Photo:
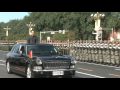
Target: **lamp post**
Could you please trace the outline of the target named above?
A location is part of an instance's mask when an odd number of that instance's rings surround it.
[[[36,25],[31,23],[33,22],[28,23],[30,24],[25,24],[28,26],[29,30],[29,35],[33,29],[32,27],[34,27]]]
[[[100,37],[101,41],[102,39],[102,29],[100,25],[101,23],[101,19],[105,17],[105,14],[101,14],[98,12],[95,14],[91,14],[91,16],[95,21],[95,26],[94,30],[97,32],[92,34],[96,34],[96,38],[95,36],[96,41],[98,41]]]
[[[12,28],[10,28],[7,26],[8,27],[2,29],[5,29],[6,33],[6,41],[9,33],[7,32]]]

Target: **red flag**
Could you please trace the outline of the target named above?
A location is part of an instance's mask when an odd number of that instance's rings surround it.
[[[29,58],[31,58],[34,56],[32,54],[32,50],[30,50],[29,52],[29,56],[28,54]]]

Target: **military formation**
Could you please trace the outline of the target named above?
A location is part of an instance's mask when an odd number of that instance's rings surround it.
[[[100,41],[102,42],[90,41],[77,41],[73,43],[72,43],[71,47],[70,54],[76,58],[77,60],[85,62],[90,62],[97,63],[106,64],[119,66],[120,64],[120,43],[118,42]]]

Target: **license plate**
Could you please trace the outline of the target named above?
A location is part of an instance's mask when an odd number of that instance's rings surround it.
[[[64,75],[64,72],[62,71],[53,71],[53,75],[55,76],[56,75]]]

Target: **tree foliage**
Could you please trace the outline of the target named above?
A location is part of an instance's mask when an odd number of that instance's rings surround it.
[[[0,39],[3,40],[5,39],[5,30],[3,28],[7,26],[8,26],[12,29],[9,32],[9,40],[12,40],[27,39],[28,35],[28,27],[25,25],[28,24],[30,22],[34,23],[36,26],[34,28],[36,34],[39,38],[39,36],[40,31],[52,31],[65,30],[69,30],[69,34],[67,33],[64,35],[59,34],[51,35],[52,39],[57,40],[57,39],[62,40],[68,40],[66,39],[74,40],[74,39],[78,40],[82,39],[83,40],[90,40],[94,39],[94,34],[93,36],[92,32],[94,29],[94,20],[89,16],[93,13],[97,13],[95,12],[33,12],[29,13],[29,16],[25,16],[24,19],[20,20],[12,20],[7,23],[1,22],[0,25]],[[101,20],[101,26],[107,28],[114,28],[119,29],[120,27],[120,12],[99,12],[105,14],[105,18]],[[42,39],[46,39],[47,35],[47,34],[43,36],[44,38]],[[103,36],[105,40],[105,35]],[[105,33],[108,34],[108,32]],[[110,31],[109,32],[110,34]]]

